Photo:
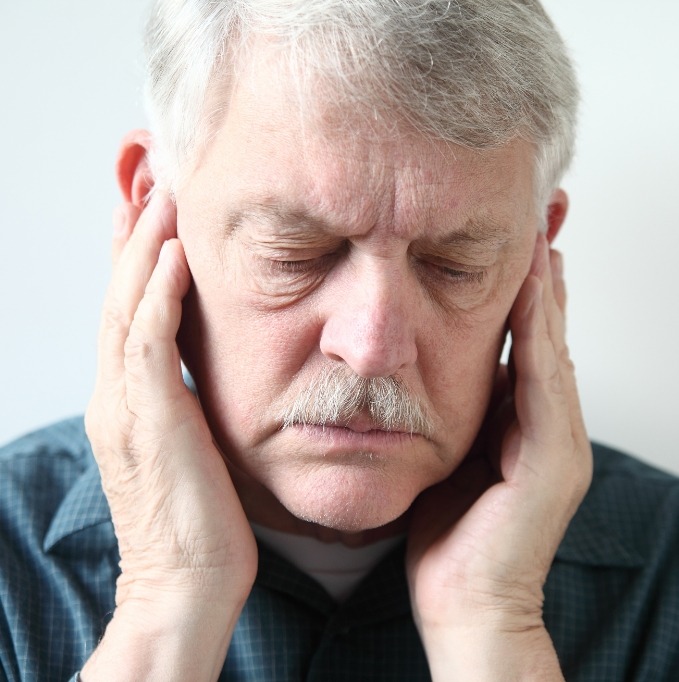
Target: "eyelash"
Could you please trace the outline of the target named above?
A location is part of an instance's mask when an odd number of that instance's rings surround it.
[[[340,254],[336,252],[308,259],[290,260],[268,260],[268,265],[274,274],[285,275],[299,275],[308,274],[315,270],[320,271],[330,266],[333,261],[337,259]],[[458,284],[474,284],[479,285],[483,283],[486,275],[486,271],[470,271],[447,267],[434,262],[417,260],[418,264],[425,266],[429,271],[433,271],[446,279]]]
[[[281,274],[302,274],[310,271],[314,269],[318,269],[332,261],[337,254],[329,254],[310,259],[290,260],[269,260],[269,267]]]
[[[482,284],[485,278],[485,271],[468,271],[446,267],[433,263],[429,263],[430,266],[440,271],[446,278],[465,283],[478,284]]]

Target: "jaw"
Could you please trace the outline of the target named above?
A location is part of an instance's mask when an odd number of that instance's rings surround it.
[[[413,470],[420,469],[418,476],[382,458],[371,458],[369,453],[357,452],[354,456],[328,462],[321,456],[314,463],[294,464],[284,459],[278,465],[257,469],[250,474],[232,462],[226,461],[233,481],[249,520],[275,530],[316,537],[325,541],[341,541],[349,545],[361,544],[402,533],[407,526],[409,509],[420,492],[447,475],[440,462],[423,476],[417,453],[412,453]]]

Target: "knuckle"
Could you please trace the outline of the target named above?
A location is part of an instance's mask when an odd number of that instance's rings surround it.
[[[129,399],[131,391],[138,393],[140,388],[148,381],[149,374],[155,363],[156,350],[155,345],[148,337],[137,331],[129,335],[126,340],[124,346],[124,362],[125,372],[128,379],[127,394]]]
[[[534,339],[538,346],[542,346],[547,347],[552,345],[552,339],[548,328],[545,326],[534,331]]]
[[[552,368],[546,378],[546,386],[549,392],[555,395],[562,395],[564,392],[564,385],[562,379],[561,374],[558,367]]]
[[[102,330],[105,332],[112,332],[119,333],[128,329],[131,323],[131,321],[129,317],[116,302],[111,302],[104,307],[102,318]]]
[[[175,307],[172,301],[168,301],[162,293],[157,291],[147,291],[140,302],[130,327],[129,335],[142,337],[155,342],[168,340],[175,337],[176,331],[174,325],[174,318],[181,315],[181,302],[177,302]]]
[[[132,366],[145,365],[149,363],[153,357],[154,353],[154,344],[146,338],[143,334],[136,332],[128,335],[124,345],[124,355],[126,368],[131,364]]]
[[[558,361],[560,366],[565,370],[570,373],[575,373],[575,366],[571,358],[569,349],[567,345],[564,345],[560,350],[558,354]]]

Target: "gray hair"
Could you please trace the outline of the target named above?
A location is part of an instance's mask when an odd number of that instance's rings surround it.
[[[293,73],[331,88],[333,102],[355,105],[384,121],[404,120],[428,137],[479,150],[499,147],[518,137],[534,144],[536,157],[535,184],[539,210],[545,204],[570,163],[573,154],[578,97],[576,78],[562,41],[538,0],[156,0],[147,29],[147,105],[156,141],[154,169],[160,183],[176,190],[181,174],[189,171],[213,133],[225,104],[214,103],[216,88],[238,57],[243,64],[243,50],[252,36],[265,35],[281,45]]]
[[[375,426],[387,431],[397,431],[429,437],[433,434],[434,426],[427,410],[418,397],[410,393],[400,376],[374,377],[361,377],[346,369],[344,365],[338,364],[322,369],[297,396],[280,417],[283,429],[296,425],[348,426],[354,417],[368,414]]]

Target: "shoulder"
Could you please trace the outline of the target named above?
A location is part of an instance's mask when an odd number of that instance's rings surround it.
[[[5,670],[11,679],[66,679],[78,668],[99,639],[104,616],[113,609],[115,580],[118,573],[117,547],[96,464],[92,455],[82,418],[73,418],[25,435],[0,449],[0,670]]]
[[[93,462],[90,446],[85,432],[83,417],[75,417],[49,426],[23,436],[0,448],[0,504],[9,497],[31,497],[35,503],[42,497],[58,497],[66,492],[72,484]]]
[[[42,460],[50,464],[56,457],[62,462],[67,461],[77,466],[79,462],[83,464],[89,457],[91,453],[88,440],[85,432],[83,417],[73,417],[27,434],[5,445],[0,447],[0,464],[4,469],[16,467],[21,468],[23,463],[30,461],[36,462]]]
[[[603,444],[597,443],[592,443],[594,462],[594,479],[595,483],[603,481],[633,484],[645,486],[675,487],[679,485],[679,477],[656,467],[626,453]]]
[[[566,678],[580,682],[607,679],[650,679],[664,682],[678,679],[679,651],[676,645],[679,608],[679,481],[677,477],[609,447],[593,444],[594,472],[591,487],[567,530],[546,585],[545,619],[560,656]]]
[[[599,444],[593,444],[594,472],[591,488],[583,504],[583,513],[595,514],[613,531],[622,536],[642,554],[647,554],[648,550],[657,546],[660,536],[674,535],[679,538],[679,478],[618,450]]]
[[[557,555],[559,558],[597,565],[609,564],[629,567],[645,563],[669,545],[679,548],[679,478],[612,448],[597,443],[593,445],[594,468],[591,486],[572,522]]]
[[[593,447],[594,467],[591,486],[570,524],[556,555],[558,560],[596,568],[644,569],[654,571],[671,565],[675,578],[679,578],[679,478],[629,455],[607,446],[594,443]]]
[[[95,466],[86,434],[82,417],[76,417],[49,426],[26,435],[0,448],[0,528],[6,537],[15,537],[32,532],[45,533],[54,514],[75,484],[87,470]]]

